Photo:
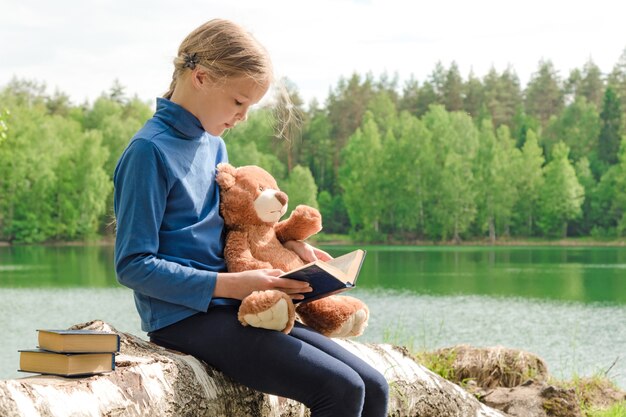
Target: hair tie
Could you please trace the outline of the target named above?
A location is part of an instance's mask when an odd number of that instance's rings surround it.
[[[186,53],[185,53],[183,57],[184,61],[184,68],[188,68],[192,70],[195,69],[196,65],[198,61],[197,53],[190,54]]]

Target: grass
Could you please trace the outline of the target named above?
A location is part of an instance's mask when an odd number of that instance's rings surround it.
[[[454,382],[456,381],[456,373],[453,364],[455,363],[457,356],[456,351],[451,350],[449,351],[440,353],[436,352],[420,352],[415,355],[417,362],[424,366],[433,372],[439,375],[445,379]]]
[[[466,346],[459,346],[454,348],[414,353],[417,362],[444,378],[465,388],[480,399],[480,390],[467,386],[471,380],[474,386],[491,389],[497,386],[512,387],[529,379],[545,380],[546,374],[541,362],[536,362],[534,356],[522,354],[518,356],[509,352],[492,352],[487,355],[481,354],[480,351]],[[577,407],[585,417],[626,417],[626,399],[623,391],[619,388],[603,374],[598,374],[591,377],[582,377],[574,376],[571,380],[565,381],[548,378],[548,384],[567,390],[568,394],[563,399],[559,396],[544,400],[543,407],[553,415],[569,415]]]
[[[581,410],[584,416],[589,417],[626,417],[626,400],[618,400],[621,390],[608,378],[605,375],[597,374],[591,377],[584,377],[574,376],[570,381],[551,381],[554,385],[569,389],[573,389],[575,393]]]
[[[626,417],[626,400],[621,402],[617,403],[610,407],[606,409],[597,409],[586,411],[585,414],[588,417]]]

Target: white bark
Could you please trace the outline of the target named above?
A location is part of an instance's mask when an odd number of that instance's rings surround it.
[[[308,409],[294,401],[260,393],[239,385],[191,356],[164,349],[129,334],[121,333],[121,352],[116,356],[116,372],[85,378],[67,378],[40,376],[0,381],[0,416],[50,417],[115,416],[208,416],[299,417],[309,415]],[[441,378],[415,362],[405,349],[387,345],[367,345],[349,341],[337,341],[370,363],[386,376],[391,388],[389,416],[452,417],[504,417],[501,413],[482,404],[460,387]],[[74,327],[102,330],[114,330],[106,323],[97,321]]]

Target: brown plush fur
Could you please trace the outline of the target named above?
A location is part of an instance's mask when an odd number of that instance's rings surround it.
[[[236,168],[229,164],[221,163],[218,167],[217,183],[220,187],[220,209],[227,231],[224,255],[229,272],[274,268],[288,271],[305,264],[296,253],[284,247],[282,243],[291,240],[304,240],[321,230],[321,216],[316,209],[303,205],[297,206],[288,219],[278,222],[262,220],[255,204],[264,191],[272,190],[271,204],[274,209],[271,213],[278,212],[288,201],[287,195],[279,189],[274,178],[264,170],[255,166],[247,166]],[[359,335],[364,329],[369,313],[364,303],[351,297],[328,297],[320,300],[302,304],[301,320],[306,324],[327,335],[332,335],[359,312],[361,318],[365,315],[365,322],[353,320],[359,324],[341,337]],[[246,314],[255,314],[269,309],[285,296],[289,306],[289,325],[282,331],[286,333],[290,331],[294,321],[294,308],[290,298],[280,291],[256,291],[242,301],[239,314],[240,322]]]
[[[366,322],[369,316],[369,311],[363,302],[353,297],[340,296],[331,296],[311,302],[299,304],[297,310],[298,314],[302,321],[319,332],[327,336],[335,336],[344,323],[359,309],[363,309]],[[340,335],[343,337],[358,336],[363,332],[364,328],[360,326],[355,326],[348,334]]]
[[[249,325],[244,321],[244,316],[248,314],[254,314],[260,311],[264,311],[269,309],[277,303],[280,299],[284,299],[287,303],[289,314],[289,318],[286,327],[281,331],[284,333],[289,333],[293,327],[295,322],[295,310],[292,302],[288,295],[282,292],[268,290],[266,291],[256,291],[254,297],[250,297],[250,302],[242,305],[238,312],[238,319],[244,326]]]
[[[279,190],[274,178],[264,170],[255,166],[235,168],[228,164],[219,164],[218,169],[217,181],[220,186],[220,207],[228,232],[224,254],[229,272],[237,272],[254,269],[276,268],[288,271],[304,264],[302,260],[292,251],[285,248],[281,243],[290,240],[303,240],[321,230],[321,217],[318,211],[311,207],[301,205],[296,208],[288,219],[277,223],[267,223],[261,220],[256,213],[253,203],[261,193],[261,189]],[[278,197],[287,202],[287,195],[279,191]]]

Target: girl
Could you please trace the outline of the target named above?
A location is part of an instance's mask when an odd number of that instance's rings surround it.
[[[237,302],[255,290],[280,289],[296,300],[311,289],[307,283],[278,277],[281,270],[259,270],[227,274],[223,257],[223,221],[219,214],[219,194],[215,179],[216,165],[228,159],[220,134],[246,118],[248,109],[262,99],[272,82],[272,67],[267,53],[251,35],[234,23],[223,20],[211,20],[190,33],[180,46],[169,91],[157,101],[156,113],[132,139],[118,162],[114,175],[117,228],[115,259],[118,281],[133,289],[143,329],[154,343],[193,355],[218,369],[235,380],[256,390],[294,399],[309,407],[313,417],[386,416],[388,385],[380,373],[329,339],[302,325],[297,325],[290,334],[242,326],[237,319]],[[286,242],[307,262],[320,258],[329,259],[329,255],[302,242]]]

